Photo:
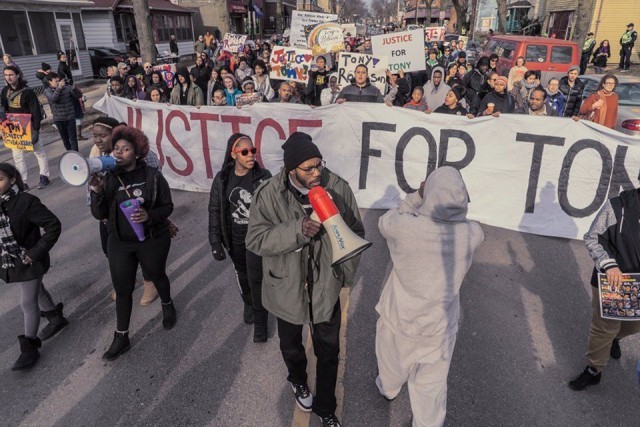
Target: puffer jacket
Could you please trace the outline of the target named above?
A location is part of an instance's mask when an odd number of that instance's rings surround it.
[[[310,320],[309,299],[306,283],[309,253],[313,253],[313,293],[311,297],[313,312],[313,320],[315,324],[329,321],[342,287],[352,285],[360,257],[355,257],[332,268],[332,253],[329,235],[323,230],[313,240],[302,234],[302,223],[306,213],[288,187],[288,173],[281,171],[257,189],[253,196],[247,236],[245,241],[247,249],[263,258],[263,276],[262,301],[265,308],[279,318],[291,323],[300,325]],[[347,226],[359,236],[364,237],[364,229],[353,192],[346,181],[325,168],[320,183],[331,196]]]
[[[53,121],[67,121],[75,119],[75,106],[76,98],[72,90],[69,86],[59,87],[55,89],[48,87],[45,91],[45,95],[50,105],[53,117]]]
[[[582,101],[582,95],[585,87],[585,83],[577,77],[573,87],[569,86],[568,81],[568,76],[565,76],[560,79],[560,84],[559,89],[565,97],[565,101],[564,117],[569,117],[576,116],[579,112]]]
[[[381,103],[385,102],[383,96],[378,88],[372,85],[368,79],[366,83],[362,88],[353,83],[343,88],[337,99],[344,99],[348,102],[358,102]]]

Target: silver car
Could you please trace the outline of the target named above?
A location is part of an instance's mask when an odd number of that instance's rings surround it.
[[[617,75],[619,83],[615,91],[619,97],[618,119],[616,129],[621,132],[635,137],[640,139],[640,77]],[[585,89],[583,95],[583,100],[596,91],[603,74],[590,74],[579,76],[585,83]]]

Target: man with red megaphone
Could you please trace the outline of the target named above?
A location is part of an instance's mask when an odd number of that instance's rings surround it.
[[[246,248],[263,258],[263,306],[277,318],[280,347],[288,372],[288,377],[299,408],[307,412],[312,411],[321,418],[324,426],[341,426],[335,415],[336,405],[335,389],[337,379],[341,314],[339,295],[341,287],[352,285],[359,260],[357,256],[340,263],[333,263],[331,237],[322,229],[322,224],[310,218],[312,211],[309,195],[311,188],[322,186],[331,197],[346,226],[361,238],[365,234],[354,195],[346,181],[327,169],[321,153],[308,134],[295,131],[282,147],[284,151],[284,169],[256,190],[251,207],[246,242]],[[302,342],[302,330],[306,321],[310,324],[315,355],[317,359],[316,372],[316,397],[312,397],[307,384],[307,360]]]

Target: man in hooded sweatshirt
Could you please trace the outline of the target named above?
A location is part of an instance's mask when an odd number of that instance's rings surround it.
[[[420,190],[407,196],[399,208],[388,212],[379,219],[379,230],[387,240],[393,267],[376,308],[379,315],[376,334],[376,353],[379,374],[375,382],[381,394],[388,400],[393,400],[407,381],[413,416],[413,427],[430,426],[442,426],[446,415],[447,377],[457,335],[460,310],[459,292],[462,282],[470,267],[474,253],[485,239],[480,224],[466,219],[469,200],[465,184],[459,171],[452,167],[446,166],[435,170],[421,186]]]
[[[380,91],[376,86],[372,85],[368,77],[368,67],[360,63],[355,69],[354,74],[354,78],[351,84],[345,87],[340,93],[336,102],[340,104],[344,103],[345,101],[352,102],[359,102],[380,103],[384,103],[384,98]]]
[[[424,97],[429,111],[435,111],[436,109],[444,104],[446,97],[451,87],[443,82],[444,70],[440,65],[433,68],[430,79],[424,86]]]

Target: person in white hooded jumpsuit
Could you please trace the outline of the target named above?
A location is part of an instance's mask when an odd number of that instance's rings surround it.
[[[447,377],[457,335],[460,309],[459,291],[463,280],[471,265],[474,253],[484,240],[484,235],[479,223],[466,219],[469,196],[461,175],[455,168],[446,166],[435,170],[421,186],[419,191],[407,196],[399,208],[388,212],[378,220],[380,232],[387,240],[393,267],[376,308],[380,316],[377,323],[376,352],[379,374],[375,381],[381,394],[389,400],[394,399],[407,381],[413,416],[413,427],[442,426],[446,415]]]

